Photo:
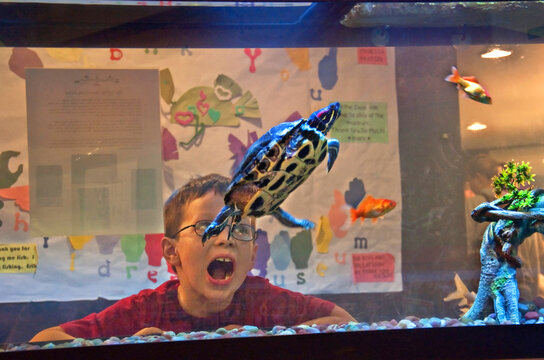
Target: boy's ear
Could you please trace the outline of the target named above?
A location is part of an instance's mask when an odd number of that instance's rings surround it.
[[[167,237],[163,237],[161,243],[164,259],[173,266],[180,265],[181,265],[178,253],[176,250],[176,240]]]

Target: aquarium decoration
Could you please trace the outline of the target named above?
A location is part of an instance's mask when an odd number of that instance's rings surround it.
[[[414,27],[479,27],[483,24],[524,32],[528,29],[542,27],[542,12],[544,8],[544,1],[466,1],[464,2],[365,2],[357,3],[344,17],[340,22],[344,26],[352,28],[361,27],[383,27],[388,26],[413,28]]]
[[[519,291],[516,276],[516,270],[522,266],[521,260],[516,256],[518,248],[526,238],[536,232],[544,233],[544,189],[532,189],[527,185],[534,180],[529,163],[517,163],[510,161],[504,165],[504,169],[491,180],[496,195],[501,197],[494,201],[482,203],[472,211],[471,216],[476,222],[491,222],[484,233],[480,250],[481,268],[479,287],[474,303],[460,320],[467,322],[482,319],[494,312],[498,323],[520,324],[519,299]]]
[[[314,224],[309,220],[297,219],[279,207],[289,194],[305,181],[328,154],[327,173],[331,169],[337,157],[340,143],[337,139],[327,139],[325,136],[340,115],[340,103],[334,102],[310,115],[308,119],[302,118],[296,121],[282,123],[273,127],[253,144],[248,150],[233,178],[225,195],[225,205],[204,233],[202,239],[203,244],[209,237],[221,233],[230,218],[235,223],[239,222],[242,216],[251,216],[260,217],[264,215],[272,215],[281,223],[286,226],[293,227],[313,228]]]

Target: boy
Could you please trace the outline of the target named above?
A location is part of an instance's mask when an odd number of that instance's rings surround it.
[[[166,200],[164,211],[165,235],[162,241],[163,256],[176,272],[179,279],[167,281],[154,290],[148,289],[121,300],[97,314],[93,313],[82,319],[68,322],[39,332],[30,341],[70,340],[75,337],[90,338],[155,334],[163,331],[186,332],[196,330],[214,330],[220,327],[230,329],[247,325],[270,328],[276,325],[292,326],[300,324],[329,324],[356,320],[346,311],[330,302],[284,289],[270,284],[266,279],[246,275],[253,267],[257,251],[255,218],[247,218],[232,228],[228,225],[223,232],[202,244],[201,237],[204,230],[224,205],[223,197],[229,185],[229,179],[215,174],[211,174],[190,181]]]

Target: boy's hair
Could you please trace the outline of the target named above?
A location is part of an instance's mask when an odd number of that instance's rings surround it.
[[[179,229],[183,213],[185,207],[189,202],[201,197],[211,191],[223,195],[225,194],[230,183],[230,179],[218,174],[210,174],[193,178],[183,186],[175,191],[166,201],[164,207],[164,228],[166,237],[171,237],[171,235],[176,233]]]
[[[490,179],[494,176],[498,174],[499,168],[502,168],[502,163],[496,160],[487,153],[478,153],[470,158],[465,165],[466,177],[471,178],[475,176],[479,173]]]

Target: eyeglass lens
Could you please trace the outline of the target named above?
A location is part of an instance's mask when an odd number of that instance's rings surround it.
[[[231,227],[231,236],[238,240],[243,241],[250,241],[254,239],[255,235],[255,231],[253,227],[247,224],[236,224]],[[203,220],[196,222],[194,227],[195,233],[199,236],[203,236],[205,229],[210,225],[212,221],[208,220]]]

